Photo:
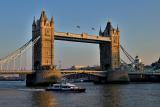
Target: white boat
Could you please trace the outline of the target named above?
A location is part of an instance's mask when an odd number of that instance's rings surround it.
[[[49,87],[45,89],[48,91],[61,91],[74,92],[85,92],[86,89],[81,87],[79,87],[73,84],[69,83],[61,83],[59,84],[53,84],[53,86],[49,86]]]

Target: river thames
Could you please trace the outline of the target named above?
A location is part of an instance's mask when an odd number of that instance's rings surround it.
[[[154,84],[150,83],[144,84],[121,84],[100,85],[96,85],[92,83],[78,83],[79,86],[82,86],[86,88],[86,92],[84,93],[72,93],[60,92],[44,91],[44,89],[37,89],[25,87],[25,82],[19,81],[0,81],[0,107],[158,107],[160,104],[160,84]]]

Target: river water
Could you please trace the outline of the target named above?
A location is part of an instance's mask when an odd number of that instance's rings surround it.
[[[37,89],[25,87],[25,82],[19,81],[0,81],[0,107],[159,107],[160,105],[160,84],[153,84],[149,83],[145,84],[123,84],[102,85],[96,85],[92,83],[78,83],[79,86],[83,86],[87,89],[85,93],[75,93],[57,92],[45,91],[42,89]]]

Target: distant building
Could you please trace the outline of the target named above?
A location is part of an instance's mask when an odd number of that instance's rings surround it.
[[[141,60],[138,56],[136,56],[134,62],[133,61],[133,66],[136,71],[143,71],[144,69],[144,65]]]
[[[159,57],[158,61],[155,62],[150,65],[155,69],[160,69],[160,59]]]
[[[88,66],[75,65],[74,65],[70,68],[74,70],[79,70]]]
[[[91,66],[93,67],[89,66],[85,66],[75,65],[73,66],[69,69],[74,70],[100,70],[100,66]]]

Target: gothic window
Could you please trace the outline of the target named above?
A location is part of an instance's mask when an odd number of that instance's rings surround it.
[[[48,60],[46,60],[46,64],[48,64]]]
[[[114,64],[116,67],[116,62]]]
[[[50,29],[48,28],[46,28],[45,34],[46,36],[50,36]]]
[[[112,42],[117,43],[117,37],[112,38],[115,40]]]
[[[50,55],[50,52],[48,51],[46,51],[46,55]]]
[[[115,60],[116,58],[116,53],[114,56]]]

